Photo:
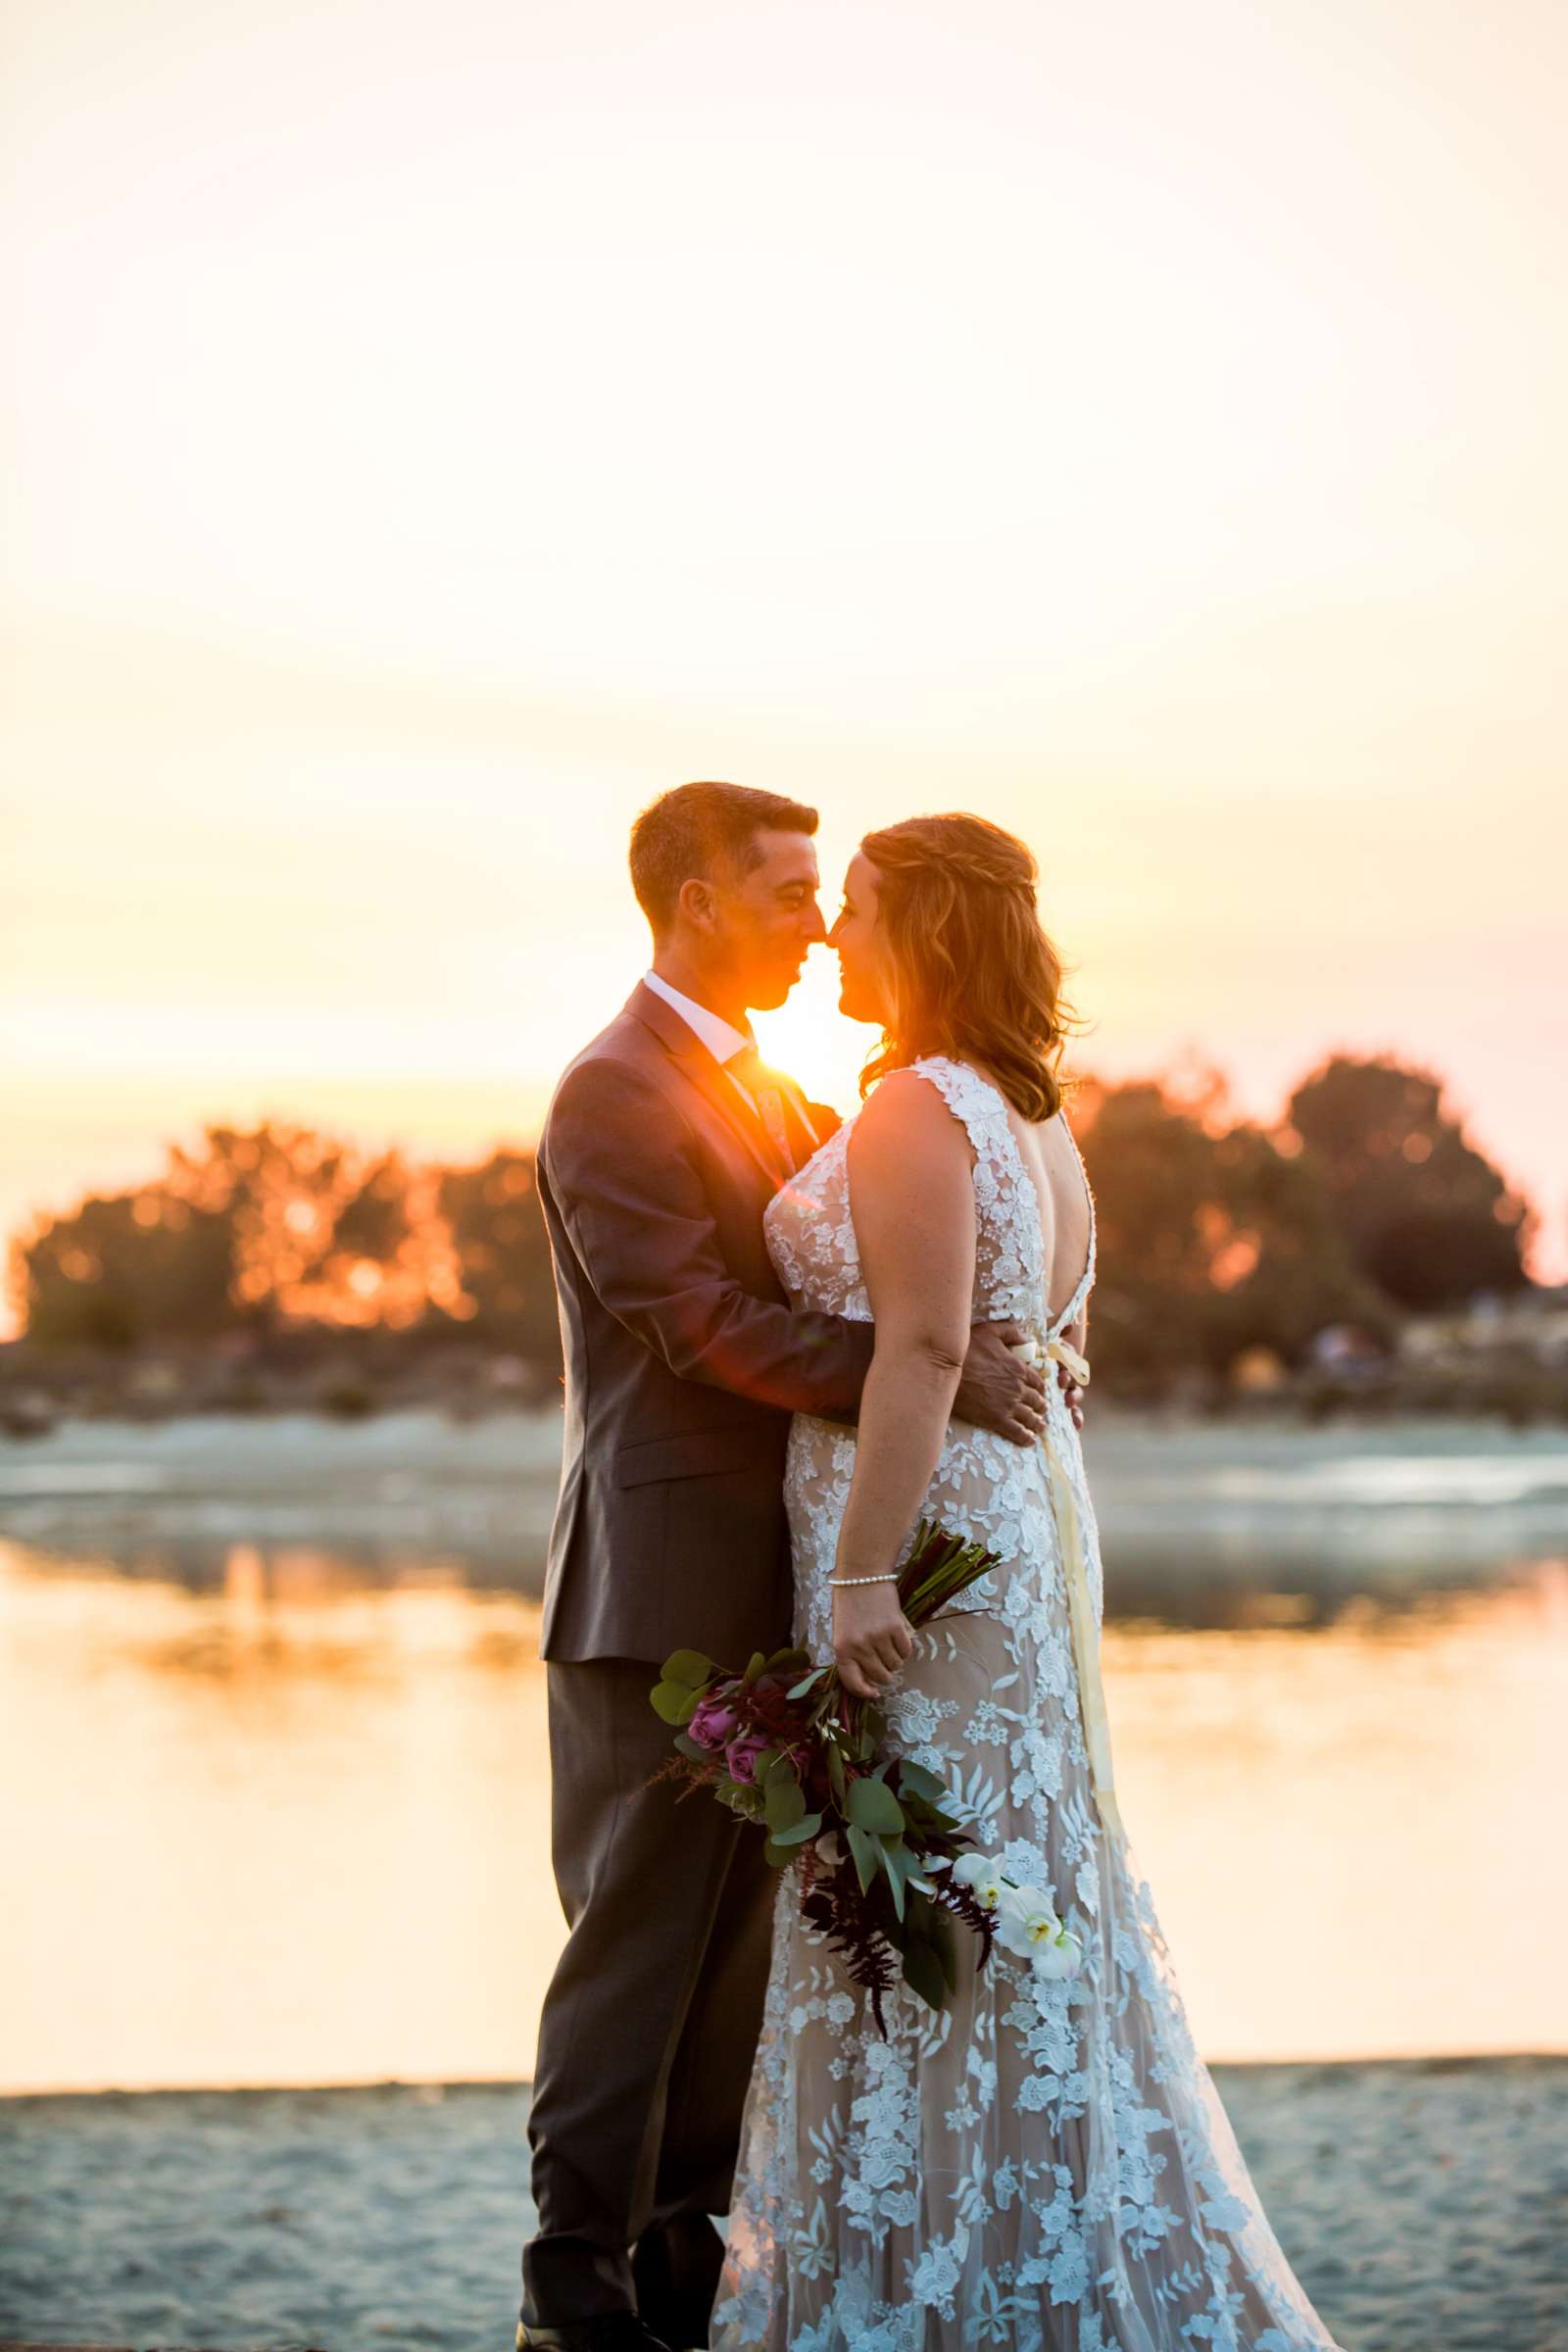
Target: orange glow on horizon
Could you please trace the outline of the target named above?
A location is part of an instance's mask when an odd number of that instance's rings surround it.
[[[1568,1277],[1568,1146],[1553,1074],[1568,1060],[1560,874],[1568,868],[1556,516],[1567,499],[1568,333],[1553,303],[1568,169],[1553,97],[1568,67],[1568,18],[1536,0],[1500,20],[1396,0],[1328,18],[1308,0],[1049,16],[1016,0],[931,15],[883,0],[674,12],[455,0],[436,21],[339,0],[301,15],[170,5],[157,21],[94,0],[72,12],[30,9],[0,101],[16,195],[3,234],[16,299],[5,626],[0,1226],[148,1176],[206,1120],[288,1119],[455,1161],[531,1135],[560,1066],[621,1002],[647,958],[622,855],[635,809],[683,776],[728,773],[818,804],[826,906],[860,832],[914,809],[973,806],[1032,841],[1087,1034],[1077,1062],[1111,1078],[1208,1057],[1258,1117],[1329,1051],[1394,1052],[1431,1067],[1544,1221],[1534,1270]],[[867,1034],[839,1021],[822,953],[762,1041],[820,1099],[851,1108]]]

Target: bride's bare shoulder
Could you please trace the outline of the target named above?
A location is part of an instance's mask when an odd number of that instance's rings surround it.
[[[930,1076],[911,1067],[893,1071],[879,1081],[858,1114],[850,1134],[850,1152],[855,1158],[904,1159],[926,1165],[956,1157],[966,1167],[972,1162],[972,1150],[964,1126]]]

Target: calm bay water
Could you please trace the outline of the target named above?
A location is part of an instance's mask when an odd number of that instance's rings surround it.
[[[538,2007],[563,1934],[549,1865],[543,1672],[537,1661],[537,1582],[556,1441],[549,1421],[497,1420],[467,1430],[414,1415],[344,1432],[314,1423],[204,1423],[148,1432],[96,1425],[0,1451],[0,1756],[8,1932],[0,1945],[0,2090],[515,2079],[531,2073]],[[1087,1441],[1107,1568],[1106,1676],[1123,1810],[1156,1902],[1200,2044],[1212,2060],[1567,2050],[1568,1847],[1555,1827],[1568,1701],[1568,1449],[1558,1433],[1509,1433],[1480,1424],[1312,1433],[1159,1426],[1104,1417]]]

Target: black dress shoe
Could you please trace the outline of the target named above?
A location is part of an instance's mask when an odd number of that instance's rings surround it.
[[[713,2298],[688,2297],[677,2300],[645,2302],[640,2315],[656,2340],[669,2347],[669,2352],[707,2352]]]
[[[725,2254],[724,2241],[707,2215],[680,2215],[660,2230],[646,2233],[632,2249],[632,2273],[639,2313],[655,2334],[676,2352],[707,2352],[710,2320]]]
[[[669,2347],[646,2326],[635,2312],[619,2311],[555,2327],[533,2326],[519,2321],[515,2337],[515,2352],[669,2352]]]

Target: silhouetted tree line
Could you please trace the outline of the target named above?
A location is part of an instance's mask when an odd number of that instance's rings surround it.
[[[1277,1128],[1232,1118],[1218,1074],[1198,1086],[1078,1080],[1069,1108],[1097,1196],[1100,1272],[1091,1311],[1096,1378],[1127,1393],[1157,1394],[1194,1367],[1220,1378],[1246,1348],[1267,1348],[1291,1365],[1324,1325],[1348,1322],[1387,1345],[1408,1312],[1461,1306],[1476,1291],[1518,1292],[1535,1216],[1446,1111],[1438,1079],[1388,1059],[1334,1056],[1298,1085]],[[373,1347],[378,1361],[441,1348],[517,1358],[543,1388],[559,1373],[559,1343],[548,1253],[529,1152],[500,1149],[475,1167],[418,1166],[394,1151],[372,1155],[311,1129],[270,1123],[250,1133],[214,1125],[194,1153],[173,1147],[162,1177],[129,1193],[89,1197],[64,1215],[42,1218],[11,1244],[10,1279],[30,1349],[119,1351],[218,1348],[239,1352]]]
[[[1481,1290],[1506,1294],[1530,1287],[1525,1265],[1536,1214],[1465,1136],[1434,1077],[1388,1059],[1333,1056],[1295,1089],[1283,1122],[1273,1129],[1228,1117],[1221,1079],[1179,1096],[1159,1081],[1080,1087],[1071,1112],[1096,1193],[1100,1273],[1091,1306],[1096,1376],[1122,1390],[1161,1391],[1188,1366],[1221,1376],[1246,1348],[1263,1347],[1294,1366],[1316,1332],[1348,1323],[1387,1348],[1408,1314],[1460,1308]]]
[[[533,1153],[500,1149],[476,1167],[419,1167],[396,1152],[370,1156],[309,1129],[268,1124],[250,1133],[210,1126],[198,1153],[173,1147],[164,1176],[129,1193],[88,1198],[67,1215],[43,1219],[11,1246],[10,1280],[27,1339],[43,1348],[116,1349],[243,1339],[262,1348],[308,1337],[393,1336],[410,1348],[447,1339],[554,1369],[559,1363],[559,1341],[546,1237],[534,1193]]]

